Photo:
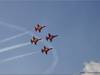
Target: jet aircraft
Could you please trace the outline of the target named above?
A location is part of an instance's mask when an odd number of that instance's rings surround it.
[[[53,49],[54,48],[49,48],[45,46],[44,47],[42,50],[41,48],[41,52],[46,54],[47,55],[49,53],[47,52]]]
[[[41,32],[43,28],[47,27],[46,26],[42,26],[39,24],[38,23],[35,27],[35,31],[37,32]]]
[[[49,40],[51,43],[53,39],[59,35],[53,35],[49,33],[48,32],[48,36],[46,36],[46,38],[47,42]]]
[[[37,45],[37,42],[42,39],[39,39],[34,36],[33,36],[31,40],[31,43]]]

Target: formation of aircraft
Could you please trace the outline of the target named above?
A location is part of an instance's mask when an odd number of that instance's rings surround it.
[[[59,35],[53,35],[49,33],[48,32],[48,36],[46,36],[46,38],[47,42],[49,40],[51,43],[53,39]]]
[[[59,35],[54,35],[50,33],[49,32],[47,36],[46,37],[47,42],[49,40],[51,42],[52,42],[54,38],[58,36]],[[38,38],[37,39],[34,35],[31,40],[31,44],[33,44],[37,45],[38,42],[42,40],[43,39]],[[35,29],[36,32],[41,32],[43,28],[47,27],[45,26],[43,26],[39,24],[37,24],[34,29]],[[46,54],[47,56],[48,52],[49,51],[53,49],[54,48],[49,48],[45,46],[44,46],[42,50],[41,48],[41,52]]]
[[[49,48],[45,46],[44,47],[42,50],[41,48],[41,52],[46,54],[47,55],[49,53],[47,52],[53,49],[54,48]]]
[[[39,24],[38,23],[35,27],[35,31],[37,32],[41,32],[43,28],[47,27],[46,26],[42,26]]]
[[[33,36],[31,40],[31,43],[37,45],[37,42],[42,39],[39,39],[34,36]]]

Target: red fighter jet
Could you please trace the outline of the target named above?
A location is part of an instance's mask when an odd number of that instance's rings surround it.
[[[42,39],[39,39],[33,36],[32,40],[31,38],[31,43],[37,45],[37,42]]]
[[[38,23],[35,27],[35,31],[37,32],[41,32],[43,28],[47,27],[46,26],[42,26],[39,24]]]
[[[53,39],[59,35],[53,35],[49,33],[48,32],[48,36],[46,36],[46,38],[47,42],[49,40],[51,43]]]
[[[41,49],[42,54],[43,53],[45,52],[46,55],[49,53],[47,52],[53,49],[54,48],[49,48],[45,46],[43,47],[45,48]]]

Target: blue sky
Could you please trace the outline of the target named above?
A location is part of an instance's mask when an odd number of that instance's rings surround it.
[[[16,35],[29,31],[31,31],[30,32],[20,37],[7,41],[3,43],[0,43],[0,50],[7,47],[23,43],[28,42],[30,41],[31,37],[30,33],[40,37],[44,38],[48,32],[59,35],[59,37],[51,43],[45,43],[41,42],[38,46],[32,46],[31,44],[17,49],[9,50],[10,51],[0,53],[0,60],[1,62],[9,58],[31,52],[38,51],[45,45],[52,45],[56,51],[57,63],[52,73],[53,74],[61,74],[76,73],[82,71],[84,66],[82,65],[86,62],[91,61],[95,61],[99,62],[100,54],[100,46],[99,48],[100,42],[100,34],[99,36],[100,30],[100,6],[100,2],[92,1],[50,1],[52,2],[46,1],[10,1],[0,2],[0,31],[1,37],[0,35],[0,40]],[[41,52],[28,56],[21,58],[13,60],[3,63],[0,64],[0,73],[12,74],[30,74],[41,73],[45,72],[45,70],[51,66],[54,60],[53,54],[55,54],[52,50],[47,56],[43,55],[42,54]],[[33,31],[33,26],[37,24],[38,23],[39,23],[43,25],[47,25],[47,28],[44,29],[42,33],[37,33]],[[25,28],[27,30],[22,30]]]

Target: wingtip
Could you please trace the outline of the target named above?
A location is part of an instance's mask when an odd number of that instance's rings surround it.
[[[49,48],[52,50],[54,48]]]
[[[56,35],[57,38],[59,35]]]
[[[48,42],[48,37],[46,35],[46,39]]]
[[[42,27],[46,27],[48,26],[44,26]]]
[[[52,40],[49,41],[52,42]]]

